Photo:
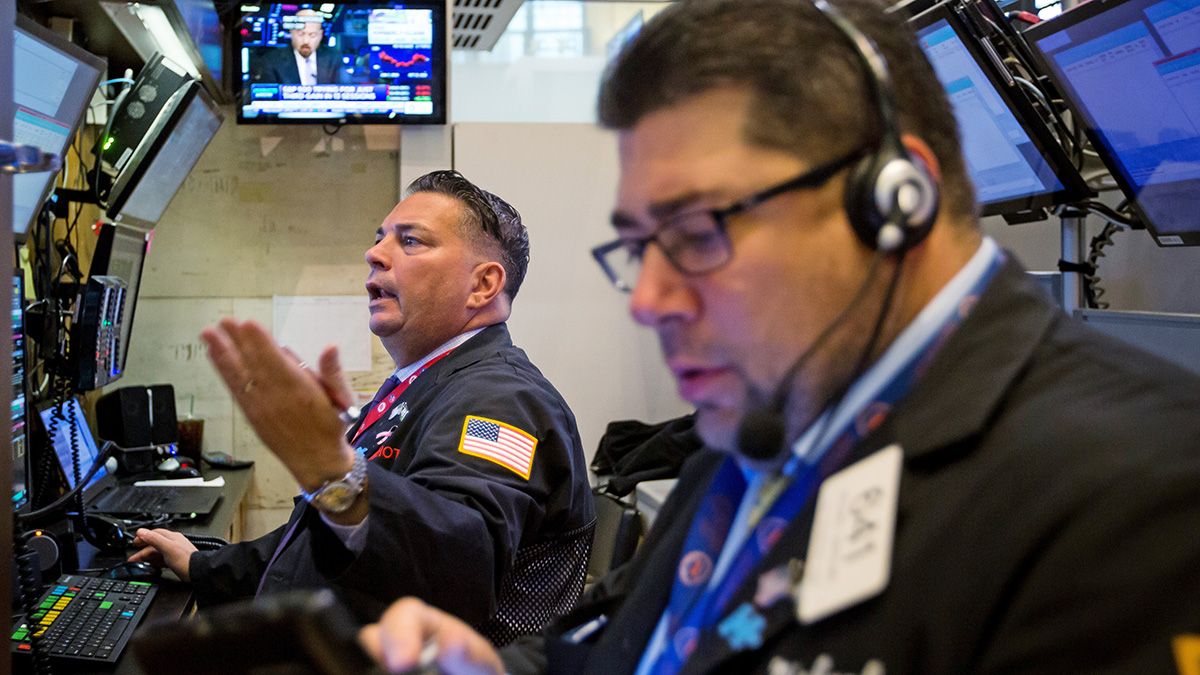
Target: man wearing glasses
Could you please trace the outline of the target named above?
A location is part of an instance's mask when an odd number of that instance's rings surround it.
[[[746,673],[1165,673],[1200,653],[1200,489],[1200,380],[1153,357],[1093,334],[1057,309],[1026,276],[1017,262],[978,231],[975,206],[947,97],[907,27],[869,1],[696,0],[670,6],[648,23],[608,71],[600,98],[600,120],[619,134],[621,177],[612,221],[619,238],[593,252],[616,287],[629,294],[633,319],[655,331],[681,396],[696,407],[696,427],[711,451],[693,456],[635,560],[603,581],[590,600],[540,638],[496,653],[461,623],[412,599],[399,602],[362,635],[369,652],[397,671],[433,653],[445,672]]]

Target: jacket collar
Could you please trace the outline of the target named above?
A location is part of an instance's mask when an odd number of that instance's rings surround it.
[[[953,445],[981,431],[1054,323],[1063,317],[1062,311],[1049,302],[1043,290],[1030,280],[1022,267],[1010,258],[997,274],[968,317],[942,348],[912,392],[901,402],[880,431],[884,439],[867,437],[864,448],[878,449],[888,434],[903,446],[906,460],[913,460]]]
[[[450,355],[430,368],[430,372],[436,375],[432,380],[438,382],[451,375],[485,358],[489,355],[513,346],[506,323],[502,322],[487,327],[455,349]]]

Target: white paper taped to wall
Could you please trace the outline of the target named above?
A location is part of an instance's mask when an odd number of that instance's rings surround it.
[[[369,371],[371,367],[371,334],[368,328],[369,312],[367,296],[273,296],[273,315],[274,337],[280,344],[285,345],[305,362],[315,368],[320,353],[328,345],[337,345],[343,370],[348,371]]]

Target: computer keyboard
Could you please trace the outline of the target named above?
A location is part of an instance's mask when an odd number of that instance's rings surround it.
[[[39,648],[54,660],[88,663],[115,663],[119,658],[136,627],[148,609],[157,590],[153,584],[139,581],[122,581],[74,575],[62,575],[41,599],[38,608],[32,615],[32,622],[18,620],[11,636],[12,653],[17,654],[31,654],[31,630],[40,637]]]

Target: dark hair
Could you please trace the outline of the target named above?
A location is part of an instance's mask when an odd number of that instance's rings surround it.
[[[809,0],[683,0],[669,6],[649,21],[605,72],[598,104],[599,122],[610,129],[631,129],[646,115],[712,89],[743,86],[755,98],[743,137],[750,143],[791,153],[813,163],[829,160],[881,136],[881,124],[864,69],[846,38]],[[974,192],[962,157],[956,123],[947,96],[910,29],[875,0],[836,0],[837,7],[864,33],[874,41],[888,63],[902,132],[912,133],[929,145],[940,166],[943,209],[956,216],[975,215]]]
[[[406,195],[422,192],[442,194],[455,199],[463,206],[459,228],[466,239],[483,250],[496,250],[506,273],[506,292],[510,300],[514,299],[526,275],[530,256],[530,247],[528,233],[517,210],[499,197],[473,184],[460,173],[453,170],[441,170],[428,173],[414,180],[407,188]]]

